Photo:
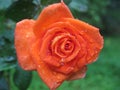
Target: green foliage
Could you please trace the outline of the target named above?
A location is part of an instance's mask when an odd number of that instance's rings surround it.
[[[0,0],[0,10],[8,8],[12,3],[12,0]]]
[[[7,70],[15,67],[16,65],[16,60],[15,62],[14,57],[10,56],[12,57],[8,57],[0,58],[0,71]]]
[[[31,82],[32,76],[32,72],[28,72],[23,70],[19,67],[18,67],[15,72],[14,75],[14,76],[13,80],[15,84],[18,88],[20,90],[26,90],[29,86],[29,85]]]
[[[9,90],[7,81],[6,81],[4,77],[0,77],[0,90]],[[1,73],[0,72],[0,74],[1,74]]]
[[[50,4],[60,2],[60,0],[41,0],[41,4],[45,6]]]
[[[6,9],[8,10],[1,10],[0,13],[0,76],[1,74],[2,73],[4,74],[1,76],[0,77],[0,90],[9,90],[9,85],[11,85],[9,81],[10,81],[10,71],[7,70],[11,70],[11,69],[16,67],[17,65],[16,57],[14,47],[14,32],[15,22],[12,21],[8,19],[6,19],[5,14],[9,15],[11,19],[16,21],[21,19],[25,17],[25,15],[24,15],[20,17],[15,18],[15,17],[13,18],[14,15],[12,14],[18,13],[16,14],[20,14],[22,13],[23,15],[23,12],[17,13],[20,11],[16,12],[18,8],[17,7],[15,3],[14,5],[15,1],[9,8]],[[32,76],[31,72],[27,72],[17,68],[15,70],[14,76],[13,74],[14,80],[15,81],[13,81],[16,86],[21,90],[26,90],[30,83]],[[15,7],[16,8],[17,8],[15,12],[13,12]],[[21,5],[20,3],[19,5]],[[9,14],[8,12],[9,10]],[[12,15],[12,19],[11,17]],[[28,4],[29,6],[29,3]]]
[[[28,18],[29,19],[34,17],[38,10],[37,5],[32,2],[34,0],[19,0],[17,1],[12,3],[10,7],[6,10],[6,17],[11,19],[15,21],[20,21],[20,20]]]
[[[41,1],[41,5],[45,6],[55,3],[61,2],[61,0],[39,0]],[[64,1],[67,5],[73,0],[64,0]]]
[[[103,20],[104,22],[103,23],[105,27],[105,33],[109,34],[109,35],[113,34],[114,35],[118,35],[119,37],[120,33],[120,1],[118,0],[111,0],[111,1],[108,7],[107,8],[107,13],[108,14],[104,15]]]
[[[69,6],[70,6],[70,7],[72,11],[74,16],[77,18],[87,22],[93,25],[96,25],[98,27],[103,28],[103,25],[101,19],[103,14],[104,15],[106,12],[106,7],[109,3],[109,0],[99,0],[101,1],[97,0],[72,0],[72,1]]]
[[[79,12],[87,12],[88,8],[88,2],[89,4],[88,0],[74,0],[70,3],[70,7],[75,10]]]
[[[11,30],[13,28],[9,28],[7,25],[7,20],[5,23],[5,19],[4,14],[3,15],[4,11],[2,11],[3,13],[0,13],[1,16],[0,17],[1,23],[0,21],[1,26],[0,27],[0,71],[7,70],[15,67],[16,65],[16,59],[15,54],[13,41],[14,35],[13,36],[14,33],[13,32],[15,31]],[[3,21],[4,23],[2,23]]]

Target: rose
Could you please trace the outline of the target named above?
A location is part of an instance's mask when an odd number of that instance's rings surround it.
[[[15,44],[19,65],[25,70],[37,70],[37,71],[42,79],[48,86],[51,90],[55,89],[56,88],[65,80],[72,80],[82,78],[85,76],[86,69],[86,65],[95,61],[97,58],[103,46],[103,39],[99,32],[98,28],[97,28],[77,19],[74,19],[71,13],[63,1],[61,3],[57,3],[52,5],[50,5],[43,10],[37,20],[32,20],[26,19],[21,21],[17,23],[15,33]]]

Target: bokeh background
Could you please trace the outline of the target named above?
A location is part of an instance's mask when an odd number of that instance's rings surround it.
[[[65,82],[57,89],[60,90],[120,90],[120,0],[64,0],[64,1],[68,6],[72,12],[75,18],[80,19],[89,23],[99,28],[101,33],[104,37],[105,42],[104,43],[104,47],[99,57],[98,61],[90,65],[88,65],[88,69],[87,74],[85,78],[80,80]],[[29,72],[25,71],[20,68],[17,61],[16,54],[14,47],[14,34],[15,24],[19,21],[25,18],[29,18],[36,19],[39,14],[43,8],[50,4],[58,2],[60,2],[60,0],[0,0],[0,90],[49,90],[39,77],[36,71]]]

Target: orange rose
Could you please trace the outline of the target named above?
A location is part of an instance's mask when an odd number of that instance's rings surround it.
[[[26,19],[21,21],[17,23],[15,33],[15,44],[19,65],[25,70],[37,70],[37,71],[42,79],[47,85],[51,90],[55,90],[63,81],[68,80],[72,80],[82,78],[85,76],[86,69],[86,65],[95,61],[96,61],[97,58],[103,46],[103,39],[99,32],[99,29],[84,22],[76,19],[75,20],[67,6],[65,5],[63,1],[60,3],[58,3],[50,5],[43,10],[39,16],[37,20],[30,20]]]

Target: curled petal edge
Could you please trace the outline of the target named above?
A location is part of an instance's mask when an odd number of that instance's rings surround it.
[[[35,41],[35,37],[33,32],[33,28],[35,21],[33,20],[25,19],[17,23],[15,30],[15,46],[17,54],[18,60],[19,63],[21,67],[25,70],[36,70],[36,66],[32,60],[32,58],[30,54],[30,48],[34,41]]]

